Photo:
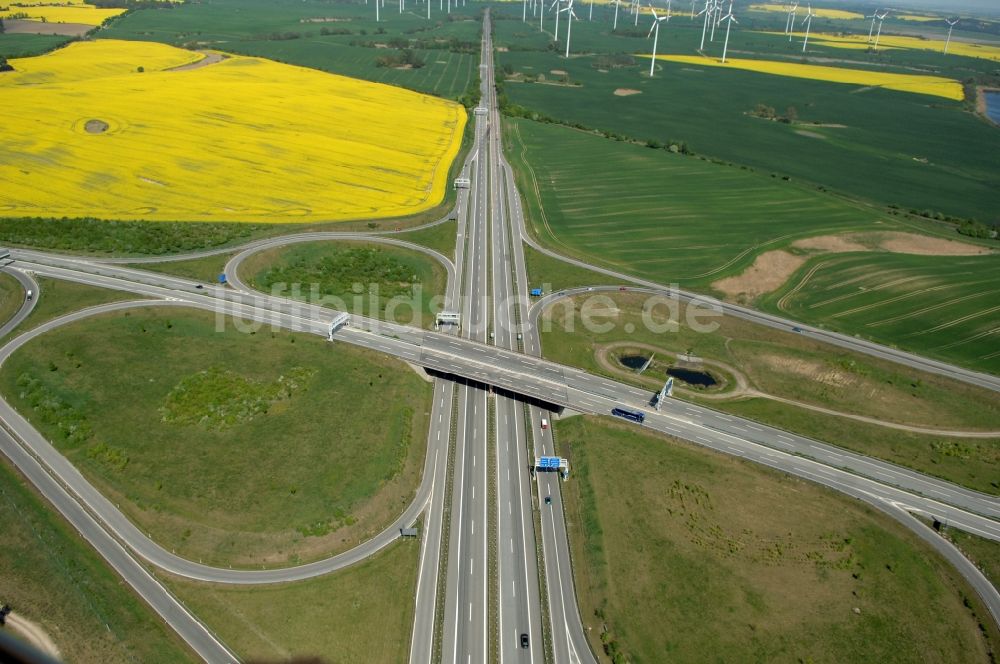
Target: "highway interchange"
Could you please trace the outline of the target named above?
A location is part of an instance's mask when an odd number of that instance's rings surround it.
[[[0,350],[0,364],[25,343],[55,328],[92,315],[143,306],[195,307],[248,321],[326,336],[334,311],[253,291],[239,280],[240,262],[260,250],[320,239],[373,239],[426,252],[448,269],[447,305],[461,308],[463,323],[459,331],[432,332],[356,316],[333,339],[382,351],[435,372],[433,406],[423,478],[415,498],[394,523],[376,537],[338,556],[289,569],[231,570],[199,564],[169,553],[142,533],[5,401],[0,399],[0,448],[124,578],[206,662],[226,662],[238,659],[148,573],[145,564],[190,578],[236,584],[271,583],[316,577],[362,560],[398,538],[398,529],[422,519],[421,547],[410,662],[543,661],[543,642],[549,642],[555,662],[594,662],[576,602],[558,474],[528,471],[533,458],[555,452],[551,429],[541,429],[541,418],[553,419],[548,406],[604,415],[621,403],[648,414],[644,426],[724,453],[739,456],[838,490],[872,505],[910,527],[958,568],[1000,623],[1000,594],[957,550],[913,518],[911,513],[935,518],[990,539],[1000,540],[1000,499],[793,434],[680,401],[668,400],[660,412],[650,408],[650,392],[543,360],[536,323],[540,306],[529,311],[523,244],[613,278],[690,300],[700,297],[559,256],[529,238],[511,168],[502,155],[499,115],[493,95],[492,48],[488,12],[484,22],[481,71],[484,114],[475,115],[475,142],[462,170],[473,186],[459,192],[456,208],[459,232],[455,261],[394,237],[340,233],[302,234],[255,242],[243,248],[225,267],[229,286],[212,285],[121,266],[121,261],[99,261],[17,249],[7,270],[39,296],[35,275],[131,292],[147,300],[108,304],[64,316],[23,333]],[[725,312],[781,329],[796,329],[823,341],[1000,391],[999,379],[724,303]],[[27,317],[36,300],[30,300],[0,332],[9,333]],[[521,649],[520,634],[529,636],[530,647]]]

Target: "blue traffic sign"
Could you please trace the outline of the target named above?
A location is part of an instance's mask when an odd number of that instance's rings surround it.
[[[558,469],[560,464],[560,457],[540,457],[539,464],[538,464],[540,468],[549,468]]]

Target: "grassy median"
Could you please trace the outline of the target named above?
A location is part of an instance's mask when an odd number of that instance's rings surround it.
[[[858,502],[809,483],[740,460],[710,452],[630,426],[590,417],[577,417],[557,424],[562,455],[569,457],[573,475],[563,486],[582,617],[594,648],[633,662],[776,661],[813,662],[986,662],[996,631],[978,624],[990,619],[954,570],[902,526]]]
[[[201,583],[170,576],[169,585],[183,602],[205,620],[207,625],[247,661],[307,661],[338,662],[365,662],[369,664],[386,664],[407,661],[413,617],[420,540],[406,540],[391,545],[371,558],[349,568],[308,581],[264,586],[231,586]]]
[[[78,322],[52,332],[20,349],[4,366],[0,378],[4,393],[88,478],[154,539],[181,555],[211,563],[255,566],[293,563],[344,550],[379,531],[409,503],[419,480],[431,386],[404,365],[386,356],[313,336],[263,328],[239,330],[226,318],[221,329],[211,313],[171,308],[114,313]]]

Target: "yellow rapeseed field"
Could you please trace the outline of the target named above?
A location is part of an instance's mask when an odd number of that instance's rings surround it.
[[[818,18],[822,18],[844,20],[852,20],[865,18],[863,14],[843,10],[814,8],[812,13]],[[762,4],[753,4],[748,7],[749,11],[759,11],[788,13],[790,7],[780,4],[772,4],[764,3]],[[806,8],[800,6],[796,14],[799,20],[805,15]]]
[[[449,167],[458,151],[467,117],[462,105],[394,87],[356,80],[258,58],[235,56],[199,68],[171,69],[200,59],[203,55],[157,43],[99,40],[75,43],[47,55],[10,61],[16,71],[0,74],[0,212],[2,216],[101,217],[111,219],[289,222],[386,217],[418,212],[436,206],[444,197]]]
[[[100,8],[85,4],[74,4],[70,6],[59,6],[44,4],[34,6],[7,6],[6,11],[0,11],[0,19],[9,17],[13,15],[27,14],[27,18],[31,20],[42,20],[52,23],[71,23],[97,26],[107,19],[121,14],[127,10],[123,8]]]
[[[879,40],[879,49],[907,49],[937,51],[943,53],[945,44],[945,39],[928,39],[916,37],[882,34]],[[811,33],[809,43],[836,48],[863,50],[868,49],[870,45],[867,34],[833,35],[822,33]],[[958,55],[1000,61],[1000,44],[994,45],[962,42],[952,38],[949,48],[949,55]],[[795,33],[794,37],[800,40],[804,38],[804,33]],[[784,36],[783,33],[769,32],[768,34]]]
[[[733,68],[775,75],[840,83],[871,87],[879,87],[892,90],[937,96],[960,101],[964,98],[964,92],[961,84],[957,81],[943,77],[892,73],[764,60],[736,59],[729,58],[724,65],[718,60],[697,56],[658,55],[657,59],[687,64]]]

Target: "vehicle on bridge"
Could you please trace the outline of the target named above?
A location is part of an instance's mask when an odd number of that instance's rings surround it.
[[[645,418],[645,414],[639,411],[635,411],[626,409],[625,408],[615,407],[612,411],[612,415],[633,421],[642,424]]]

